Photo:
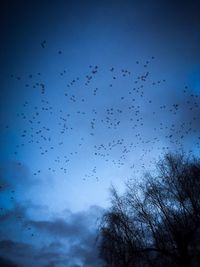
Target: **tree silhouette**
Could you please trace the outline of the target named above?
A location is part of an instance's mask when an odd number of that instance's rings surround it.
[[[136,266],[175,267],[193,267],[200,266],[200,161],[196,158],[188,158],[183,155],[177,155],[167,154],[164,158],[158,162],[156,174],[152,175],[150,173],[146,174],[142,182],[137,187],[133,182],[129,182],[126,186],[126,193],[120,197],[114,188],[112,191],[112,206],[104,215],[100,226],[99,245],[100,257],[105,261],[105,267],[132,267]]]

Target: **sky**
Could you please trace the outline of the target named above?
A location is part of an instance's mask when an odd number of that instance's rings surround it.
[[[200,22],[198,1],[143,0],[121,1],[22,1],[8,0],[2,2],[0,9],[1,48],[0,53],[1,63],[0,82],[0,189],[0,263],[5,266],[38,267],[99,267],[103,265],[99,258],[96,237],[101,216],[110,204],[110,189],[113,185],[121,194],[124,190],[126,181],[139,182],[143,173],[154,168],[155,162],[167,152],[185,152],[191,155],[199,156],[200,142]]]

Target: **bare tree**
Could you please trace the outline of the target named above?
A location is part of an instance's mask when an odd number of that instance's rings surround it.
[[[123,196],[119,196],[113,188],[112,193],[112,208],[104,215],[100,229],[100,240],[99,245],[100,251],[100,255],[104,260],[107,267],[161,266],[177,266],[181,267],[200,266],[200,167],[200,161],[194,158],[190,159],[182,155],[177,155],[167,154],[162,160],[158,162],[156,175],[146,174],[143,182],[136,188],[135,184],[131,183],[127,184],[127,188],[126,192]]]

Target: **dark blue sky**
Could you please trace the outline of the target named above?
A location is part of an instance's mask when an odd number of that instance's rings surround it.
[[[185,151],[199,156],[200,122],[200,54],[199,50],[200,30],[199,6],[198,1],[141,1],[3,1],[1,5],[1,29],[0,56],[1,60],[0,131],[0,165],[1,207],[0,222],[2,226],[0,232],[0,253],[2,260],[23,266],[60,267],[101,266],[94,247],[97,219],[109,204],[109,189],[112,184],[122,193],[126,181],[131,178],[137,182],[141,174],[152,168],[154,161],[166,151]]]

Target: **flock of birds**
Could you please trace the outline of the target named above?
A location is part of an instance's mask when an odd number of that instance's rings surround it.
[[[21,140],[15,147],[13,152],[16,157],[21,149],[31,143],[38,151],[38,156],[49,158],[54,158],[54,165],[51,161],[47,171],[55,172],[59,169],[67,175],[69,162],[75,157],[78,163],[80,150],[92,145],[91,157],[101,160],[111,163],[119,168],[127,164],[127,160],[136,152],[141,166],[145,166],[143,158],[156,149],[165,152],[173,147],[182,147],[185,138],[191,135],[198,134],[198,116],[200,100],[198,94],[194,94],[185,86],[182,91],[181,99],[159,100],[163,93],[166,97],[168,92],[163,92],[161,88],[167,88],[166,79],[152,80],[150,65],[155,58],[152,57],[144,62],[135,61],[136,66],[139,70],[139,74],[126,68],[120,69],[114,66],[104,69],[97,65],[89,65],[86,72],[69,80],[67,68],[55,75],[55,79],[63,79],[65,84],[56,98],[51,97],[48,91],[57,90],[48,85],[48,81],[43,80],[41,72],[28,74],[28,78],[13,74],[10,75],[11,79],[17,80],[32,92],[37,92],[36,101],[25,100],[16,115],[20,125],[24,127],[19,134]],[[90,174],[86,174],[82,177],[85,181],[89,177],[95,177],[98,182],[97,166],[93,166]],[[179,116],[186,114],[188,118],[179,122]],[[38,169],[32,174],[37,175],[41,173],[43,169]],[[44,50],[47,44],[45,40],[40,44]],[[199,148],[199,135],[196,144]],[[73,147],[73,151],[69,151],[69,147]],[[63,51],[58,51],[60,57]],[[6,125],[8,131],[10,126]]]
[[[17,160],[17,158],[23,148],[29,145],[29,151],[37,149],[38,157],[45,157],[49,163],[48,171],[55,173],[59,170],[67,175],[70,162],[74,160],[79,162],[81,150],[84,158],[84,149],[91,152],[91,158],[96,159],[97,164],[91,168],[90,172],[83,175],[82,180],[92,177],[99,181],[97,170],[98,161],[102,160],[120,168],[124,166],[132,168],[134,164],[129,164],[135,153],[140,166],[145,167],[145,158],[149,157],[150,153],[156,149],[161,153],[171,149],[172,147],[179,148],[184,144],[184,140],[190,136],[197,135],[196,148],[200,146],[198,132],[200,99],[198,94],[192,94],[190,89],[186,85],[182,90],[180,98],[162,99],[163,95],[167,97],[169,90],[165,79],[154,80],[151,74],[151,63],[156,58],[152,57],[144,62],[135,61],[134,70],[112,66],[105,69],[97,65],[89,65],[85,72],[71,78],[70,70],[65,69],[55,74],[55,80],[62,80],[63,88],[53,88],[43,77],[41,72],[33,73],[23,76],[11,74],[10,78],[16,81],[29,90],[29,98],[23,102],[16,115],[21,128],[18,134],[20,142],[16,144],[13,152]],[[46,49],[47,43],[45,39],[41,44],[41,49]],[[41,174],[42,168],[32,172],[35,176]],[[7,132],[13,126],[5,125]],[[181,116],[187,116],[186,120],[179,120]],[[63,52],[59,50],[57,55],[62,56]],[[36,97],[32,99],[31,95],[36,93]]]
[[[67,177],[73,169],[81,168],[81,161],[85,172],[79,177],[84,181],[91,179],[97,182],[102,182],[101,167],[103,163],[108,169],[119,168],[129,169],[131,174],[134,170],[138,172],[150,166],[154,160],[152,155],[165,153],[168,151],[182,149],[187,142],[191,143],[190,139],[192,138],[193,145],[197,151],[200,147],[200,136],[199,132],[200,118],[200,96],[196,93],[192,93],[191,89],[186,86],[178,91],[178,97],[173,96],[173,90],[169,89],[165,79],[155,79],[151,73],[151,64],[156,58],[152,57],[144,62],[136,61],[132,70],[125,68],[119,68],[115,66],[105,67],[90,64],[81,74],[73,76],[67,68],[55,74],[55,82],[62,80],[55,89],[43,76],[42,72],[32,73],[25,76],[14,74],[9,75],[17,88],[22,86],[28,90],[27,99],[23,100],[15,115],[14,121],[18,124],[17,137],[17,142],[13,148],[12,155],[19,166],[23,164],[20,157],[24,150],[28,150],[30,155],[34,152],[37,158],[31,159],[39,163],[46,161],[46,164],[33,171],[33,176],[40,176],[44,171],[61,174]],[[3,131],[13,131],[12,125],[3,125]],[[41,49],[46,49],[47,43],[45,39],[41,44]],[[10,190],[10,200],[14,199],[15,190]],[[58,51],[58,56],[62,56],[64,52]],[[0,185],[0,191],[5,189]],[[24,215],[18,215],[20,219]],[[28,226],[28,231],[32,229]]]

